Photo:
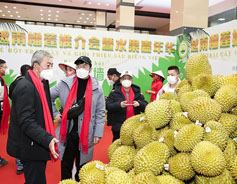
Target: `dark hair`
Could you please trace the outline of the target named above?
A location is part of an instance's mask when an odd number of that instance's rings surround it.
[[[3,64],[4,64],[6,63],[7,62],[1,59],[0,60],[0,65]]]
[[[170,66],[169,65],[168,70],[175,70],[179,75],[179,71],[180,72],[178,67],[176,66]]]
[[[20,69],[22,77],[23,75],[24,77],[26,73],[30,68],[31,70],[31,66],[27,64],[23,65],[22,65]]]

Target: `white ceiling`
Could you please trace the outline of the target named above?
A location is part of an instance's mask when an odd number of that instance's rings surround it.
[[[107,11],[107,26],[114,23],[116,18],[115,14],[116,8],[116,0],[26,0],[14,0],[5,2],[0,1],[0,19],[10,19],[15,20],[34,21],[47,22],[69,24],[92,26],[96,26],[95,19],[95,14],[96,10],[103,10]],[[137,15],[135,17],[135,27],[141,27],[145,28],[156,29],[169,24],[169,18],[165,18],[157,17],[159,13],[163,14],[167,16],[170,12],[171,0],[135,0],[136,11],[148,13],[152,17]],[[209,6],[212,6],[216,4],[227,0],[209,0]]]

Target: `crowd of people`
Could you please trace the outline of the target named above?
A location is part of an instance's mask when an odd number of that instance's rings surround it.
[[[20,174],[24,173],[26,184],[46,184],[46,179],[45,172],[47,161],[61,159],[61,180],[66,179],[75,178],[76,181],[80,181],[78,174],[82,166],[92,160],[94,145],[99,143],[103,135],[105,123],[105,115],[107,110],[107,125],[112,127],[113,141],[120,138],[120,129],[124,121],[130,117],[144,112],[148,103],[144,97],[139,86],[133,84],[133,74],[128,70],[118,72],[116,68],[110,68],[107,72],[109,84],[113,86],[112,90],[109,95],[105,99],[102,88],[97,80],[90,76],[92,69],[92,62],[90,58],[86,56],[81,56],[72,63],[61,63],[59,66],[66,76],[50,89],[48,82],[53,75],[53,58],[51,54],[43,50],[39,50],[34,53],[31,60],[31,66],[26,64],[21,67],[21,75],[10,85],[8,93],[7,88],[2,76],[6,75],[8,70],[6,62],[0,58],[0,78],[1,82],[0,93],[1,110],[0,113],[1,121],[0,132],[4,134],[7,131],[9,115],[10,119],[7,144],[7,153],[16,159],[17,170],[15,174]],[[150,74],[153,80],[150,90],[146,90],[146,93],[151,94],[150,102],[158,100],[160,95],[166,92],[175,92],[175,88],[180,81],[179,67],[175,66],[169,66],[167,73],[167,84],[163,85],[165,77],[161,69]],[[8,161],[0,157],[0,168],[8,164]],[[61,104],[61,109],[56,108],[55,101],[59,97]],[[58,121],[58,127],[54,131],[53,121]],[[8,94],[12,101],[11,111],[8,98]],[[72,171],[75,164],[76,171],[74,177]]]

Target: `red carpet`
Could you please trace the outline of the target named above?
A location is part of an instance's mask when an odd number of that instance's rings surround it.
[[[0,168],[0,183],[5,184],[23,184],[25,180],[23,174],[21,175],[16,175],[16,167],[15,160],[14,158],[9,156],[6,152],[7,135],[0,135],[0,154],[3,158],[8,160],[8,165],[5,166]],[[105,163],[108,163],[107,150],[109,146],[112,142],[112,136],[111,127],[105,126],[104,133],[104,135],[99,144],[95,146],[93,160],[99,160]],[[60,160],[55,163],[54,163],[50,161],[47,163],[46,174],[47,180],[47,184],[57,184],[60,180],[61,176],[60,167]]]

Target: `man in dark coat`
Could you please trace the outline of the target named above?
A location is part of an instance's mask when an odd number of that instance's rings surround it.
[[[107,72],[107,76],[109,80],[109,84],[113,85],[113,89],[111,90],[114,90],[115,89],[115,85],[120,84],[120,77],[121,73],[118,72],[116,68],[109,68]]]
[[[29,70],[26,74],[24,79],[20,80],[18,84],[15,88],[12,95],[12,104],[10,125],[8,134],[7,149],[8,154],[16,158],[20,158],[23,162],[26,184],[46,184],[45,170],[47,161],[51,159],[57,159],[59,155],[55,150],[55,145],[58,141],[53,135],[54,133],[52,117],[52,110],[50,97],[48,80],[51,75],[52,77],[52,67],[53,63],[51,54],[43,50],[39,50],[34,53],[31,60],[33,70]],[[52,128],[52,131],[48,130]]]
[[[124,121],[130,117],[139,114],[144,111],[147,104],[148,104],[145,100],[143,95],[142,95],[140,91],[140,87],[136,86],[137,85],[132,84],[132,75],[130,71],[123,71],[121,75],[120,82],[121,84],[116,85],[115,88],[110,94],[106,101],[106,108],[111,115],[110,120],[112,126],[113,140],[114,141],[120,137],[120,129]]]

